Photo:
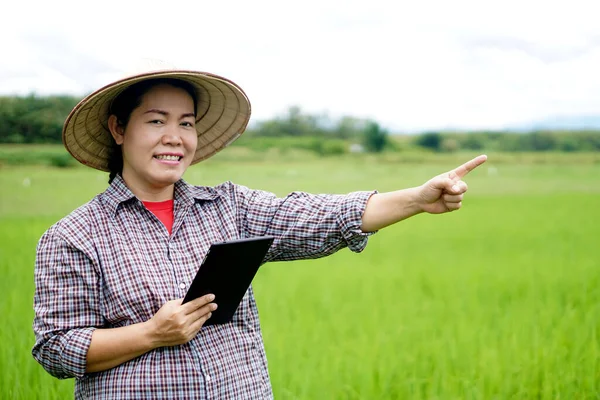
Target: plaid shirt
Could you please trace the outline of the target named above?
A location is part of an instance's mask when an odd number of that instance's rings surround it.
[[[312,195],[296,191],[281,199],[267,192],[253,190],[228,182],[215,187],[195,187],[181,180],[175,184],[173,232],[170,236],[165,227],[132,193],[118,176],[107,190],[54,225],[42,237],[38,246],[35,270],[34,331],[37,339],[32,352],[35,359],[51,374],[59,378],[76,377],[75,398],[128,399],[246,399],[273,398],[256,303],[250,287],[232,320],[229,324],[203,327],[196,337],[184,345],[158,348],[111,369],[96,373],[86,373],[86,357],[93,331],[98,328],[115,328],[146,321],[152,317],[165,302],[184,296],[212,242],[266,235],[277,237],[264,261],[296,260],[323,257],[346,247],[355,252],[364,250],[369,235],[360,230],[362,212],[372,192],[356,192],[345,195]]]

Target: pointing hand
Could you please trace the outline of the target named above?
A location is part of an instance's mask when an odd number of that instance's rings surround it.
[[[421,203],[421,208],[426,212],[433,214],[438,214],[456,210],[461,207],[464,194],[468,188],[467,184],[462,180],[467,174],[488,160],[486,155],[481,155],[450,171],[437,176],[428,181],[419,188],[419,199]]]

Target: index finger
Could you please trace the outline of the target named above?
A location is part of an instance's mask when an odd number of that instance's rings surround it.
[[[457,178],[461,179],[474,169],[485,162],[487,159],[487,155],[481,155],[469,161],[458,167],[450,172],[450,178],[453,179]]]
[[[193,312],[203,306],[211,302],[216,298],[213,294],[208,294],[203,296],[202,296],[195,299],[183,305],[186,309],[186,314],[189,314]]]

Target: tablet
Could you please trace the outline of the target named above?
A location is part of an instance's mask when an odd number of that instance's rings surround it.
[[[203,326],[230,322],[241,301],[263,261],[275,237],[262,236],[216,243],[212,244],[201,265],[182,303],[183,304],[206,294],[212,293],[216,296],[214,302],[219,306]]]

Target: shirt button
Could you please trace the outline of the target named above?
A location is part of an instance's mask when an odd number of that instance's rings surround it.
[[[210,382],[211,378],[210,375],[206,374],[205,377],[206,382]]]
[[[179,288],[181,289],[185,289],[186,288],[186,284],[182,282],[182,283],[179,284]]]

